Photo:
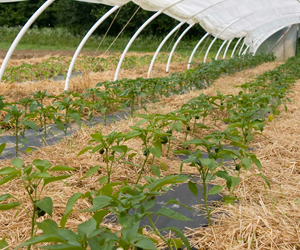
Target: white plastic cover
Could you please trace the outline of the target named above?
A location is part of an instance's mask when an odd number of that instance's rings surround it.
[[[257,47],[268,37],[282,28],[292,24],[299,23],[300,8],[300,4],[298,0],[213,0],[178,0],[152,0],[134,0],[132,1],[144,9],[150,11],[158,11],[163,10],[164,13],[181,22],[186,22],[190,24],[194,23],[198,23],[209,33],[214,36],[224,40],[230,40],[237,37],[245,37],[245,43],[250,46],[252,51],[255,51]],[[82,0],[80,1],[95,2],[110,5],[121,5],[126,4],[129,0]]]

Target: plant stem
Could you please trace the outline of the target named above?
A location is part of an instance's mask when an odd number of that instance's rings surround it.
[[[207,214],[208,225],[211,226],[210,217],[210,211],[208,206],[207,197],[207,190],[208,188],[206,182],[207,173],[203,170],[203,166],[201,172],[201,175],[203,187],[203,194],[205,206]]]
[[[149,156],[149,153],[148,153],[144,161],[141,169],[137,180],[136,183],[137,185],[140,179],[145,166]]]
[[[152,228],[160,239],[161,238],[163,240],[170,250],[171,249],[172,249],[171,243],[170,245],[167,240],[160,234],[159,230],[158,230],[153,222],[151,217],[149,216],[148,215],[149,221],[150,223]]]
[[[18,150],[19,146],[18,148],[19,140],[18,134],[19,132],[18,129],[19,131],[18,125],[19,127],[18,122],[18,117],[16,117],[16,127],[15,132],[16,130],[15,134],[16,132],[16,143],[15,150],[16,148],[15,157],[18,157]]]

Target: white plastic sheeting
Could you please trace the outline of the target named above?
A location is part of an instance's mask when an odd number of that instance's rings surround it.
[[[254,44],[260,44],[261,39],[267,39],[262,34],[268,35],[274,33],[284,25],[294,24],[296,22],[287,20],[298,19],[297,22],[299,22],[300,4],[298,0],[212,0],[184,0],[163,12],[181,22],[187,20],[189,24],[194,23],[198,23],[210,34],[223,40],[230,40],[239,37],[245,37],[245,44],[251,46],[251,51],[255,51]],[[134,0],[132,1],[144,9],[150,11],[160,11],[175,2],[175,0]],[[125,0],[82,0],[85,1],[96,2],[111,5],[124,4]],[[238,20],[228,27],[226,27],[235,20]]]
[[[248,50],[252,53],[256,53],[261,44],[270,36],[285,27],[300,23],[300,0],[205,0],[131,0],[145,10],[156,12],[151,19],[144,23],[141,27],[135,34],[126,48],[119,63],[115,78],[116,79],[121,65],[127,51],[137,35],[141,32],[144,27],[157,16],[162,13],[166,14],[182,23],[188,23],[191,27],[196,24],[200,24],[206,31],[206,32],[214,37],[214,42],[216,39],[229,40],[223,56],[225,56],[232,40],[236,38],[244,38],[243,46],[238,50],[240,55],[245,44],[246,48],[243,54]],[[129,2],[129,0],[77,0],[80,1],[101,4],[112,6],[121,6]],[[7,61],[21,37],[25,33],[26,28],[17,37],[0,69],[0,82],[6,66]],[[18,0],[0,0],[0,3],[7,2],[14,2]],[[50,4],[56,0],[47,0],[44,5],[48,2]],[[31,18],[26,25],[28,26],[34,18]],[[39,16],[34,13],[35,18]]]

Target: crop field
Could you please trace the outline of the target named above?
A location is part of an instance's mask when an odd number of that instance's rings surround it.
[[[169,74],[165,72],[166,53],[161,53],[156,62],[151,78],[147,79],[147,72],[153,53],[128,53],[118,81],[112,81],[120,53],[85,52],[77,60],[68,91],[64,91],[64,77],[72,54],[65,51],[40,51],[20,50],[10,61],[0,88],[1,135],[0,140],[1,163],[0,168],[0,249],[96,249],[118,250],[195,249],[299,249],[300,197],[300,134],[300,101],[298,97],[300,90],[300,58],[296,57],[283,62],[275,61],[274,55],[249,55],[222,60],[211,60],[205,64],[194,64],[190,70],[186,70],[188,57],[183,53],[175,54]],[[168,193],[179,192],[184,185],[189,189],[178,198],[172,197],[161,205],[158,201]],[[203,220],[196,226],[190,226],[189,222],[198,220],[180,212],[182,207]],[[195,198],[196,204],[184,203],[183,196]]]

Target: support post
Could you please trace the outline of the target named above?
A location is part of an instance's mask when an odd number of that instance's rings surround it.
[[[240,37],[236,44],[235,45],[231,55],[231,59],[233,57],[236,50],[238,46],[238,45],[242,39],[244,37]]]
[[[137,37],[141,32],[149,23],[166,10],[181,2],[185,0],[180,0],[157,12],[150,17],[136,32],[132,37],[125,48],[121,57],[118,64],[115,74],[114,81],[118,80],[119,71],[120,71],[122,64],[129,49]]]
[[[203,62],[204,64],[206,62],[209,52],[212,46],[217,39],[219,37],[216,36],[210,44],[206,52]]]
[[[231,39],[228,43],[225,50],[223,55],[223,59],[227,58],[226,57],[226,55],[231,43],[232,43],[233,39]]]
[[[227,42],[229,40],[224,40],[218,51],[216,55],[215,60],[218,60],[219,55],[221,52],[223,48]]]
[[[240,56],[243,50],[243,48],[245,44],[245,37],[244,40],[239,51],[239,54],[238,55]]]
[[[193,59],[194,55],[199,47],[202,43],[207,37],[208,35],[209,37],[209,33],[207,32],[201,39],[197,44],[194,49],[189,59],[187,69],[190,69],[190,66]]]
[[[47,0],[31,17],[26,23],[20,31],[19,33],[12,44],[5,57],[0,69],[0,83],[1,81],[8,62],[12,55],[19,42],[29,28],[32,24],[46,8],[50,6],[55,0]]]
[[[81,50],[89,38],[93,33],[100,25],[104,21],[114,12],[119,8],[121,7],[119,6],[115,6],[112,8],[95,23],[92,27],[87,33],[79,45],[74,54],[68,70],[67,76],[66,77],[65,86],[64,90],[68,90],[70,80],[73,68],[74,68],[75,62]]]
[[[188,26],[179,37],[175,43],[171,51],[169,56],[167,65],[166,70],[166,72],[169,72],[169,69],[173,54],[174,54],[175,50],[177,47],[179,43],[184,36],[195,24],[192,24]]]
[[[152,77],[151,76],[151,72],[153,68],[154,64],[159,52],[160,52],[161,49],[169,38],[186,22],[182,22],[180,23],[166,36],[157,49],[152,59],[148,72],[148,78]]]
[[[243,55],[245,55],[250,47],[249,45],[248,45],[242,54]]]

